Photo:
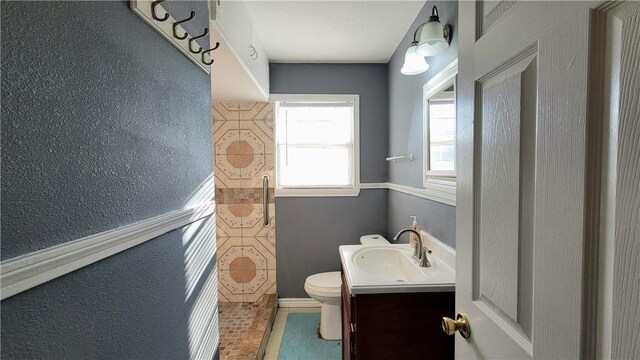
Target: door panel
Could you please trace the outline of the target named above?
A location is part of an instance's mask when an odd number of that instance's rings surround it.
[[[486,4],[460,3],[458,127],[457,140],[459,165],[457,203],[457,265],[456,311],[467,314],[471,325],[471,338],[467,341],[456,335],[456,357],[461,358],[579,358],[582,318],[583,253],[587,204],[584,193],[589,179],[585,173],[585,151],[587,144],[587,97],[590,15],[587,3],[552,2],[502,2],[487,13]],[[487,28],[488,15],[500,9],[499,14]]]
[[[480,255],[479,260],[479,296],[475,301],[483,301],[505,314],[510,320],[518,321],[518,262],[519,238],[518,234],[519,190],[520,80],[517,75],[485,89],[481,87],[483,100],[481,125],[482,129],[480,176],[480,188],[477,194],[480,204],[478,227],[479,235],[478,239]]]
[[[474,282],[474,301],[512,329],[530,350],[532,307],[532,273],[530,257],[523,255],[530,254],[532,246],[532,196],[534,190],[532,163],[535,141],[536,69],[536,55],[527,50],[523,59],[506,66],[477,82],[477,96],[478,116],[476,123],[478,144],[476,165],[479,176],[475,202],[476,206],[475,237],[477,258],[475,268],[478,273]]]
[[[485,33],[505,15],[519,0],[486,0],[477,2],[478,6],[478,19],[480,26],[480,35]]]

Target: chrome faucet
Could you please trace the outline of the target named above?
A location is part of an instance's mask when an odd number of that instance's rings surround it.
[[[421,236],[416,230],[408,228],[410,229],[403,229],[391,239],[395,242],[399,241],[400,236],[406,232],[411,232],[415,234],[417,238],[417,243],[414,252],[413,256],[418,262],[419,266],[424,267],[430,267],[431,264],[428,258],[427,254],[432,252],[423,247]]]

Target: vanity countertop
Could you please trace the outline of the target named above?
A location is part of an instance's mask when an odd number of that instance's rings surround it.
[[[428,292],[455,292],[455,271],[433,254],[428,255],[432,267],[420,267],[410,260],[413,251],[409,244],[390,244],[388,245],[344,245],[339,247],[341,262],[349,290],[353,294],[411,293]]]

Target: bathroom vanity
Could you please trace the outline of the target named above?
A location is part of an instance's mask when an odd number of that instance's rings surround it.
[[[377,247],[340,246],[342,265],[342,317],[343,359],[365,359],[369,360],[384,359],[454,359],[454,337],[445,335],[441,327],[441,317],[454,315],[455,305],[455,273],[436,258],[432,258],[433,267],[429,268],[413,268],[404,258],[410,259],[411,253],[409,248],[402,245],[389,245]]]

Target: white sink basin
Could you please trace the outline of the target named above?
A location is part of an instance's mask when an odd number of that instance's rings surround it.
[[[350,292],[354,294],[365,293],[391,293],[414,292],[446,292],[455,290],[455,272],[443,263],[435,256],[429,255],[432,266],[427,268],[418,266],[412,259],[412,250],[408,244],[368,246],[358,245],[344,245],[339,247],[342,265]]]
[[[386,281],[403,282],[411,282],[422,281],[426,279],[425,273],[419,270],[406,252],[399,248],[365,247],[354,252],[353,257],[353,261],[356,267],[368,274]]]

